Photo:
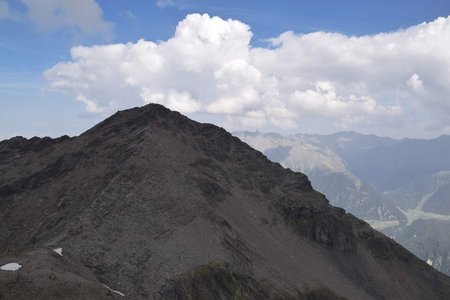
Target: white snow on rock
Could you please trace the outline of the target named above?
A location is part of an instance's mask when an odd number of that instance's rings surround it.
[[[17,263],[13,262],[14,263],[9,263],[4,265],[0,267],[1,270],[8,271],[16,271],[18,270],[23,266]]]
[[[121,296],[125,297],[125,294],[123,293],[112,289],[106,285],[104,285],[107,289]]]
[[[433,261],[430,259],[428,259],[427,262],[431,267],[433,265]]]
[[[52,250],[61,256],[63,256],[62,253],[62,248],[57,248],[55,249]]]

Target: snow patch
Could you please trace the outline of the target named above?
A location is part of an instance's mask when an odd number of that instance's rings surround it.
[[[427,263],[428,264],[431,266],[433,266],[433,262],[430,258],[429,260],[428,258]]]
[[[52,250],[61,256],[63,256],[62,252],[62,248],[57,248],[55,249]]]
[[[107,289],[121,296],[125,297],[125,294],[116,290],[115,290],[111,288],[106,285],[104,285]]]
[[[1,270],[10,271],[16,271],[18,270],[23,266],[17,263],[13,262],[14,263],[9,263],[4,265],[0,267]]]

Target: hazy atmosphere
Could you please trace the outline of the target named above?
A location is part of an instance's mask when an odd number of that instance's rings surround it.
[[[230,130],[273,131],[281,133],[328,133],[349,130],[399,138],[405,137],[428,138],[450,133],[450,2],[445,0],[425,1],[243,1],[154,1],[146,0],[132,1],[80,0],[64,1],[0,0],[0,140],[16,136],[42,136],[77,135],[115,111],[151,103],[159,103],[201,122],[210,122]]]

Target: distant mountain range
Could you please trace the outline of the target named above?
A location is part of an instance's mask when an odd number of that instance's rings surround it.
[[[373,135],[365,135],[354,132],[341,132],[330,135],[313,135],[301,134],[286,136],[271,133],[235,132],[240,139],[267,155],[269,159],[278,162],[285,167],[307,174],[315,188],[325,194],[332,204],[343,208],[347,211],[367,221],[375,228],[394,238],[421,258],[439,270],[450,274],[450,258],[449,253],[450,227],[450,136],[443,135],[437,138],[428,140],[414,139],[397,140]]]
[[[373,229],[365,222],[339,208],[331,206],[324,195],[314,190],[307,176],[284,168],[222,129],[213,125],[197,123],[160,105],[153,104],[119,112],[77,137],[27,139],[19,137],[0,142],[0,299],[8,299],[295,299],[370,299],[450,299],[450,277],[437,271],[390,238]],[[336,188],[343,184],[349,185],[348,195],[357,211],[375,204],[375,208],[368,216],[382,222],[410,222],[410,217],[400,220],[401,210],[353,175],[338,154],[311,142],[301,147],[292,142],[279,145],[261,135],[261,143],[265,142],[270,155],[285,159],[297,167],[307,168],[312,173],[326,172]],[[308,162],[304,158],[306,154],[315,158]],[[367,195],[359,204],[357,197]]]

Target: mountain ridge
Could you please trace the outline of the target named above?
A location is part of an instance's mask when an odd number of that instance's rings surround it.
[[[314,191],[307,176],[283,168],[221,128],[208,124],[197,123],[160,105],[152,104],[117,113],[79,136],[52,141],[34,140],[30,142],[16,140],[0,144],[0,218],[7,226],[0,231],[0,264],[21,258],[13,253],[35,253],[41,249],[62,248],[64,258],[80,268],[87,268],[95,278],[85,277],[86,290],[95,291],[100,299],[109,297],[104,284],[132,298],[181,299],[189,298],[238,297],[261,299],[305,299],[309,297],[361,299],[395,298],[400,299],[437,299],[450,294],[450,278],[436,271],[390,239],[375,231],[366,223],[338,208],[330,206],[324,195]],[[60,293],[69,299],[70,295],[44,280],[43,285],[48,284],[50,296]],[[24,259],[22,269],[18,271],[33,277],[33,272]],[[53,274],[67,286],[74,283],[58,274]],[[0,272],[2,282],[15,274]],[[0,290],[0,295],[11,296],[11,289]],[[51,269],[52,263],[44,254],[43,262]],[[23,299],[30,296],[24,289]]]

